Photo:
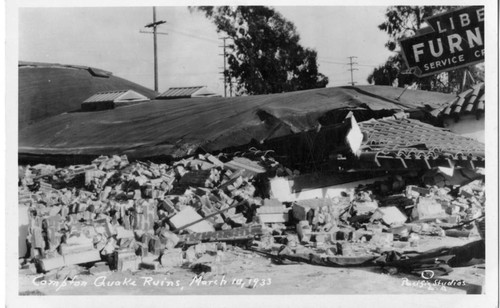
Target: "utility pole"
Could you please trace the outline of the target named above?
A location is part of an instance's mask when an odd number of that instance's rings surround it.
[[[166,33],[157,32],[157,27],[162,24],[166,23],[166,21],[160,20],[161,21],[156,21],[156,7],[153,7],[153,22],[146,25],[145,24],[145,28],[152,28],[152,32],[148,31],[144,31],[142,30],[139,32],[144,33],[152,33],[153,35],[154,47],[154,89],[157,93],[158,91],[158,71],[157,50],[157,34],[161,34],[166,35],[168,34]]]
[[[222,37],[224,38],[220,38],[223,42],[223,46],[218,46],[223,48],[223,54],[218,54],[223,56],[223,61],[224,59],[223,66],[223,70],[222,75],[223,73],[224,91],[224,97],[227,97],[227,84],[228,79],[226,67],[226,39],[228,39],[228,37]],[[230,87],[230,96],[232,95],[231,86]]]
[[[358,64],[357,62],[353,62],[353,59],[358,57],[355,56],[351,56],[347,58],[351,59],[350,60],[350,64],[349,62],[350,67],[349,71],[351,72],[351,85],[354,86],[356,82],[354,82],[353,77],[353,72],[354,70],[358,70],[357,68],[353,68],[353,65]]]

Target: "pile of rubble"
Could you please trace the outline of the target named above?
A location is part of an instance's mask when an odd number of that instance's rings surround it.
[[[379,189],[374,186],[365,186],[336,197],[285,202],[274,199],[266,180],[282,173],[293,176],[293,172],[281,166],[272,158],[265,155],[255,155],[250,159],[245,157],[205,154],[167,164],[148,162],[129,162],[126,156],[99,157],[89,164],[59,168],[47,165],[21,166],[19,172],[19,208],[26,213],[28,218],[26,243],[27,247],[22,266],[33,266],[33,271],[48,272],[77,265],[86,266],[91,273],[114,270],[118,271],[167,268],[185,266],[195,271],[211,271],[214,260],[223,258],[225,251],[236,246],[268,256],[278,261],[302,261],[320,265],[335,266],[375,264],[390,253],[399,253],[399,259],[405,259],[404,252],[416,250],[422,237],[484,237],[481,221],[484,216],[485,193],[483,180],[479,179],[460,187],[421,187],[414,185],[405,185],[401,178],[391,184],[397,194],[375,194]]]

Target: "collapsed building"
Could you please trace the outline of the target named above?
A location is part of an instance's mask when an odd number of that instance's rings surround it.
[[[353,266],[378,265],[390,272],[399,271],[418,274],[427,269],[443,274],[450,272],[452,266],[484,257],[484,225],[485,203],[484,176],[485,151],[483,143],[451,132],[440,126],[439,112],[456,99],[454,95],[376,86],[360,86],[319,89],[281,94],[230,98],[211,97],[202,99],[152,100],[109,110],[76,112],[54,116],[19,131],[19,204],[23,218],[20,242],[22,257],[33,270],[46,273],[70,266],[81,265],[88,271],[153,269],[187,265],[193,270],[216,271],[218,257],[233,245],[266,255],[279,264],[298,261],[327,266]],[[420,239],[463,237],[471,240],[464,246],[417,251]]]

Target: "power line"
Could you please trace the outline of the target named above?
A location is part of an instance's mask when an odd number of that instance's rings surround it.
[[[325,60],[321,60],[320,58],[319,62],[322,62],[332,64],[345,65],[349,64],[345,62],[340,62]]]
[[[318,61],[320,62],[332,64],[345,65],[349,65],[349,63],[347,62],[334,61],[326,59],[327,58],[319,58]],[[378,65],[372,64],[363,64],[357,63],[358,66],[373,67],[378,67]]]
[[[327,57],[321,56],[319,57],[318,58],[326,60],[339,62],[343,62],[344,61],[338,58]]]
[[[198,35],[193,34],[185,31],[180,31],[175,29],[169,28],[168,31],[172,32],[189,37],[198,39],[214,43],[218,43],[218,41],[213,39],[208,38]]]
[[[349,63],[350,67],[349,71],[351,72],[351,82],[350,82],[352,86],[354,86],[356,82],[354,82],[353,77],[353,72],[354,70],[358,70],[357,68],[353,68],[353,65],[357,64],[357,62],[353,62],[353,59],[358,57],[354,56],[350,56],[349,58],[348,56],[350,62]]]

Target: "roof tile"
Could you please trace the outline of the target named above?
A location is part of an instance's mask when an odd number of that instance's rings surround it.
[[[443,117],[453,117],[458,118],[463,115],[467,114],[476,113],[480,113],[484,112],[484,98],[485,88],[484,83],[480,83],[465,91],[457,95],[457,97],[451,101],[441,109],[440,115]]]
[[[402,160],[426,160],[426,164],[430,166],[428,160],[436,161],[446,159],[457,161],[469,160],[484,161],[485,154],[484,145],[476,140],[457,135],[439,127],[435,127],[413,119],[392,119],[372,120],[359,123],[361,130],[366,137],[360,155],[360,159],[374,160],[380,166],[380,162],[378,158]],[[401,161],[396,163],[399,167],[408,165]],[[381,165],[387,166],[387,162]]]

